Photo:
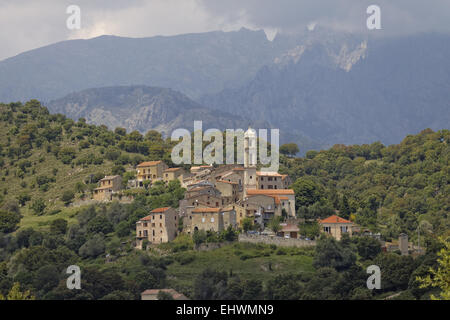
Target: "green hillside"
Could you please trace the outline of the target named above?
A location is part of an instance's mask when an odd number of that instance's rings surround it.
[[[409,135],[398,145],[385,146],[378,142],[368,145],[335,145],[332,149],[321,151],[309,151],[304,158],[282,158],[281,171],[290,175],[295,182],[293,187],[296,192],[296,204],[299,216],[307,218],[325,218],[337,209],[340,216],[349,219],[374,232],[380,232],[386,240],[398,237],[401,232],[406,233],[416,244],[418,231],[430,235],[450,235],[450,130],[434,131],[427,129],[416,135]]]
[[[23,105],[19,103],[0,104],[0,164],[1,168],[0,201],[7,205],[19,204],[22,215],[21,226],[26,227],[30,226],[37,227],[60,216],[71,219],[75,210],[66,210],[67,202],[75,201],[85,196],[90,197],[90,191],[95,187],[98,180],[109,174],[122,174],[126,171],[133,171],[133,166],[145,159],[154,160],[162,158],[169,163],[168,152],[170,148],[157,132],[151,131],[145,138],[138,132],[126,133],[123,129],[109,130],[104,126],[89,125],[82,119],[76,122],[60,114],[51,115],[38,101],[32,100]],[[41,202],[45,205],[43,211],[33,210],[33,204]],[[73,198],[65,203],[63,199],[64,193],[73,193]]]
[[[406,232],[415,244],[420,231],[421,246],[426,248],[426,254],[415,257],[382,252],[378,240],[363,236],[345,237],[340,241],[318,236],[316,248],[302,249],[236,243],[236,231],[227,230],[219,235],[206,234],[204,241],[214,242],[227,240],[232,242],[217,249],[206,251],[194,250],[193,240],[187,235],[177,237],[174,242],[161,245],[148,251],[134,250],[135,223],[152,209],[165,206],[177,207],[185,192],[177,181],[140,190],[132,203],[124,204],[115,201],[104,204],[72,206],[84,197],[88,198],[97,181],[106,174],[121,174],[125,182],[133,176],[133,167],[141,161],[162,159],[170,165],[171,144],[155,131],[150,131],[144,135],[118,128],[112,131],[103,126],[88,125],[83,119],[76,122],[59,114],[53,115],[36,100],[25,103],[0,104],[0,299],[19,284],[21,291],[27,290],[38,299],[138,299],[144,289],[172,287],[194,299],[381,299],[398,293],[397,299],[429,299],[431,293],[440,294],[440,288],[421,288],[417,277],[427,277],[430,269],[439,267],[439,254],[448,262],[448,238],[450,227],[449,150],[450,134],[448,130],[436,132],[425,130],[419,134],[406,137],[401,144],[386,147],[378,143],[359,146],[337,146],[325,151],[309,151],[305,158],[282,157],[280,171],[291,176],[296,197],[297,215],[311,221],[335,213],[375,232],[380,232],[382,241],[394,239],[401,232]],[[83,270],[82,290],[66,289],[67,267],[75,263]],[[373,264],[381,267],[382,290],[370,291],[366,286],[366,267]],[[445,278],[447,269],[444,264],[440,271]],[[314,228],[306,229],[314,234]]]

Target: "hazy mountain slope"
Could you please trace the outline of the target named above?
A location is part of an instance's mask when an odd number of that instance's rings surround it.
[[[447,128],[450,121],[450,36],[428,34],[419,36],[385,39],[371,39],[367,42],[362,40],[345,39],[340,43],[319,40],[305,39],[295,48],[276,59],[276,63],[262,68],[253,79],[240,88],[225,90],[219,94],[202,97],[201,101],[203,105],[224,110],[267,120],[272,126],[280,128],[294,139],[297,135],[304,136],[319,140],[317,147],[339,143],[367,143],[380,140],[384,143],[397,143],[405,135],[418,132],[427,127],[438,129]]]
[[[193,132],[194,120],[203,120],[203,129],[214,128],[222,129],[231,128],[245,128],[249,124],[241,118],[216,110],[207,109],[180,93],[170,89],[141,86],[123,86],[119,87],[109,87],[90,89],[70,94],[63,98],[52,101],[46,104],[50,111],[64,114],[73,119],[86,118],[87,122],[99,125],[103,124],[112,129],[119,127],[124,127],[129,131],[137,130],[144,133],[151,129],[155,129],[167,135],[177,128],[185,128]]]
[[[0,101],[6,102],[20,100],[24,101],[33,98],[46,101],[59,98],[69,93],[95,87],[126,85],[145,85],[172,88],[194,98],[204,94],[217,92],[225,88],[238,86],[251,78],[260,67],[270,62],[279,52],[266,37],[264,31],[253,31],[242,29],[235,32],[213,32],[165,37],[160,36],[145,38],[127,38],[112,36],[103,36],[87,40],[73,40],[61,42],[26,52],[0,62]]]

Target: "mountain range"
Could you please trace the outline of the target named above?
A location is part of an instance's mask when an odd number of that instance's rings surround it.
[[[64,113],[73,118],[84,117],[90,122],[111,127],[122,126],[130,130],[145,131],[153,128],[168,133],[176,127],[192,128],[193,120],[203,120],[206,128],[243,128],[248,125],[259,127],[279,128],[282,142],[297,142],[302,150],[325,148],[336,143],[353,144],[380,141],[386,144],[398,143],[405,135],[416,133],[427,127],[434,129],[448,128],[450,117],[450,36],[445,34],[420,34],[408,36],[388,37],[362,36],[318,28],[295,35],[279,34],[270,42],[263,31],[252,31],[245,29],[233,32],[213,32],[141,39],[104,36],[87,40],[70,40],[26,52],[0,62],[0,101],[6,102],[36,98],[44,101],[51,111]]]
[[[73,119],[85,118],[87,122],[99,125],[105,125],[111,129],[118,127],[124,127],[129,132],[136,130],[144,133],[150,130],[157,130],[165,136],[170,136],[172,131],[179,128],[183,128],[193,132],[194,120],[202,120],[204,129],[215,128],[223,130],[227,128],[246,128],[250,125],[259,125],[255,123],[249,123],[240,117],[218,110],[209,109],[202,106],[192,100],[185,95],[170,89],[144,86],[115,86],[89,89],[70,94],[60,99],[53,100],[46,105],[51,112],[64,114]]]

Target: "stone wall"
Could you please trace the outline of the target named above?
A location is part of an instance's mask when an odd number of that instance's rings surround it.
[[[276,237],[257,235],[253,235],[239,234],[239,238],[238,241],[240,242],[261,243],[271,245],[281,246],[296,247],[302,247],[313,246],[317,245],[315,241],[309,241],[301,239],[290,238]]]

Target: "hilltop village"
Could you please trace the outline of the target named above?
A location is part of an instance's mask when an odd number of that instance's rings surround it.
[[[197,230],[220,232],[228,228],[237,229],[242,227],[244,219],[250,219],[253,225],[258,224],[260,231],[271,232],[266,227],[274,217],[278,217],[284,222],[280,224],[280,230],[275,235],[285,238],[294,239],[300,238],[298,225],[299,221],[296,217],[295,196],[294,190],[289,188],[292,182],[288,175],[260,170],[250,160],[249,140],[246,136],[244,143],[244,165],[209,165],[191,166],[189,172],[180,167],[171,168],[163,161],[145,161],[136,166],[135,179],[129,180],[126,187],[130,189],[143,188],[151,188],[156,183],[163,183],[167,184],[171,181],[178,180],[181,186],[186,189],[184,199],[180,201],[178,208],[165,207],[152,210],[149,215],[136,222],[136,248],[142,249],[146,244],[157,244],[173,241],[179,232],[179,219],[183,220],[182,232],[191,235]],[[99,186],[93,190],[93,199],[97,201],[110,201],[122,192],[122,178],[118,175],[105,177],[99,181]],[[339,241],[343,233],[352,234],[354,223],[334,215],[320,221],[321,231],[329,234]]]

